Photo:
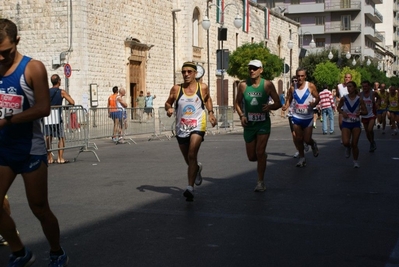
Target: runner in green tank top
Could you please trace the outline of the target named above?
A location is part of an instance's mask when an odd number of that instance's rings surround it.
[[[236,110],[240,117],[241,123],[244,128],[244,139],[246,143],[246,150],[249,161],[257,161],[257,166],[258,180],[254,191],[257,192],[265,191],[266,187],[264,183],[264,176],[266,169],[266,161],[267,159],[266,148],[270,133],[271,123],[269,115],[270,111],[279,109],[281,105],[280,99],[272,82],[262,79],[261,75],[263,71],[263,63],[259,60],[251,60],[248,65],[248,67],[250,78],[247,82],[244,81],[239,84],[236,100]],[[269,96],[273,99],[274,103],[269,106]]]

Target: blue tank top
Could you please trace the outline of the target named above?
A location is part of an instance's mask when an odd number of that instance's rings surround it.
[[[28,154],[33,155],[42,155],[46,154],[46,150],[44,138],[42,133],[41,120],[37,118],[37,120],[29,122],[8,125],[0,130],[0,151],[1,155],[9,154],[25,156]],[[0,92],[3,93],[23,96],[23,103],[22,107],[23,111],[28,109],[34,105],[34,96],[32,88],[27,84],[24,73],[27,65],[31,58],[23,56],[22,60],[14,71],[14,72],[6,76],[0,77]]]

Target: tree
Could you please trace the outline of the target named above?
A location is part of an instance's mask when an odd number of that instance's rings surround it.
[[[271,54],[269,49],[262,43],[247,43],[239,47],[233,52],[229,55],[229,66],[226,72],[231,76],[236,77],[241,80],[248,79],[248,64],[250,60],[256,59],[260,60],[263,64],[263,69],[262,78],[269,80],[273,80],[275,77],[280,75],[283,70],[283,61],[277,55]]]
[[[335,88],[339,81],[340,71],[337,66],[333,63],[329,61],[328,61],[321,63],[317,64],[317,65],[313,74],[313,75],[315,79],[315,84],[317,88],[320,88],[327,84],[330,88]]]

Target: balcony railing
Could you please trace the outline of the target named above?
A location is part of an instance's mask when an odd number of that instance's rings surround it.
[[[354,10],[361,10],[361,2],[356,1],[355,2],[351,2],[343,3],[345,2],[338,3],[340,2],[330,3],[325,3],[325,8],[324,6],[325,11],[335,11]]]
[[[344,25],[340,22],[334,22],[330,23],[326,23],[325,26],[325,33],[344,32],[361,32],[361,24],[359,23],[352,23],[349,25]]]

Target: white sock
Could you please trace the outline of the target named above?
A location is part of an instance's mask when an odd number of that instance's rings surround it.
[[[186,189],[190,191],[190,192],[194,191],[194,188],[193,187],[188,185]]]

